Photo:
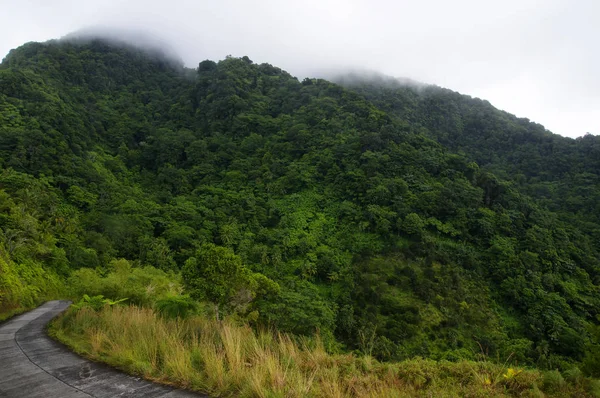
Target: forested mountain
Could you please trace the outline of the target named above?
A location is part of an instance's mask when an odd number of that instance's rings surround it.
[[[498,110],[486,101],[459,94],[448,89],[374,75],[360,75],[355,73],[339,76],[333,80],[360,93],[386,112],[408,122],[415,128],[422,128],[421,132],[456,153],[461,153],[484,169],[492,172],[500,178],[512,181],[521,191],[538,200],[547,208],[567,218],[577,217],[571,221],[594,236],[596,242],[600,242],[600,232],[597,227],[600,222],[600,193],[599,187],[600,159],[600,138],[589,134],[575,139],[560,136],[547,131],[543,126]]]
[[[598,139],[589,135],[576,141],[548,133],[540,126],[496,110],[488,103],[435,87],[394,86],[355,81],[344,86],[317,79],[299,80],[269,64],[256,65],[248,57],[203,62],[194,70],[141,50],[99,41],[30,43],[10,52],[0,66],[0,242],[0,308],[5,311],[58,293],[72,271],[84,267],[107,271],[115,257],[178,274],[223,249],[264,281],[277,284],[279,288],[257,288],[252,300],[232,296],[221,303],[224,313],[235,313],[257,325],[268,325],[297,334],[321,333],[333,350],[361,350],[382,359],[402,359],[417,356],[445,359],[475,358],[482,353],[502,361],[511,355],[521,363],[547,368],[565,368],[577,363],[591,375],[600,373],[598,330],[600,302]]]

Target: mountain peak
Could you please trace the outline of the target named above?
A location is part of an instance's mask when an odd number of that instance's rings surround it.
[[[168,59],[179,64],[183,64],[182,58],[177,53],[174,49],[172,44],[146,30],[121,28],[104,26],[94,26],[85,28],[71,33],[61,38],[60,41],[81,44],[86,44],[90,42],[98,40],[114,46],[127,47],[132,47],[143,51],[150,55]]]

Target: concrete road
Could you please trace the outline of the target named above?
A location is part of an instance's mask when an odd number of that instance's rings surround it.
[[[101,398],[110,397],[189,398],[207,397],[157,384],[135,377],[129,376],[107,366],[81,358],[47,336],[45,332],[45,326],[51,319],[69,306],[69,301],[50,301],[34,310],[16,317],[0,325],[0,397],[86,398],[93,397]]]

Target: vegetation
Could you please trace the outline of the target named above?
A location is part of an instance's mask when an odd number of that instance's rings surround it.
[[[105,307],[98,312],[90,308],[69,312],[54,323],[50,332],[79,352],[93,359],[103,361],[149,379],[209,393],[214,396],[259,397],[451,397],[455,396],[484,397],[526,396],[537,397],[589,396],[600,392],[600,383],[583,379],[580,374],[571,374],[569,383],[556,371],[543,372],[480,361],[439,362],[418,358],[395,363],[381,363],[369,356],[357,357],[351,354],[328,354],[318,336],[311,338],[297,338],[283,333],[254,332],[249,326],[239,326],[227,321],[220,322],[202,317],[190,317],[184,320],[169,320],[161,317],[151,309],[131,306]]]
[[[60,223],[52,222],[60,217],[61,210],[55,207],[59,199],[55,191],[49,187],[44,179],[35,179],[29,176],[9,170],[1,170],[0,175],[0,216],[0,321],[16,314],[32,308],[42,301],[65,294],[64,277],[69,271],[65,250],[60,247],[59,240],[68,234]]]
[[[320,79],[299,80],[269,64],[255,65],[248,57],[201,62],[196,70],[142,50],[93,39],[83,42],[29,43],[11,52],[0,65],[0,309],[3,317],[52,297],[88,297],[99,304],[126,298],[151,320],[158,311],[161,325],[174,325],[197,312],[227,322],[245,323],[256,330],[276,330],[291,339],[318,336],[331,361],[399,361],[442,369],[474,365],[484,352],[492,375],[498,375],[507,357],[513,366],[537,367],[555,380],[583,372],[582,377],[599,376],[600,324],[600,206],[598,137],[588,136],[575,140],[555,136],[540,126],[497,110],[487,103],[435,87],[406,85],[390,80],[345,80],[344,86]],[[542,373],[524,371],[509,377],[532,377],[523,388],[529,392]],[[115,306],[96,315],[81,309],[81,320],[127,311]],[[68,336],[83,345],[90,336],[75,328]],[[222,333],[218,322],[204,320],[215,332]],[[382,375],[376,372],[383,388],[391,388]],[[340,380],[340,392],[350,388]],[[315,395],[328,390],[320,384]]]

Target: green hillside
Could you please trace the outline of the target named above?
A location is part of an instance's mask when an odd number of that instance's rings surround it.
[[[0,311],[6,313],[31,306],[47,297],[72,294],[72,281],[89,274],[104,276],[115,270],[116,259],[126,259],[135,269],[150,266],[176,280],[183,269],[183,285],[193,298],[218,304],[218,313],[260,326],[309,337],[318,332],[330,352],[361,352],[389,362],[419,357],[453,361],[485,358],[502,363],[508,358],[521,365],[565,371],[577,366],[587,375],[600,376],[600,239],[599,139],[590,135],[576,140],[553,135],[538,125],[494,109],[489,103],[435,87],[416,88],[365,81],[341,85],[318,79],[299,80],[271,64],[256,65],[247,57],[202,62],[193,70],[142,50],[92,40],[88,42],[29,43],[9,53],[0,66]]]
[[[506,180],[510,180],[524,193],[534,198],[545,207],[559,214],[570,223],[576,223],[580,229],[593,236],[595,242],[600,242],[600,232],[596,226],[600,221],[600,192],[598,188],[600,168],[600,138],[589,134],[573,139],[553,134],[540,125],[498,110],[485,101],[465,96],[450,90],[378,76],[362,77],[356,74],[347,74],[334,79],[343,85],[359,92],[383,110],[399,119],[408,121],[412,126],[422,128],[422,133],[435,140],[454,152],[463,154],[483,168]]]

